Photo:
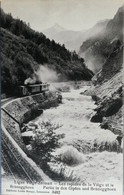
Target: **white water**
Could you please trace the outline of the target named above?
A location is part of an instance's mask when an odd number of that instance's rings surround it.
[[[62,94],[63,98],[63,103],[58,106],[59,107],[49,109],[44,111],[43,115],[42,115],[35,120],[36,124],[42,121],[50,120],[52,123],[62,125],[59,129],[55,130],[58,135],[64,133],[65,137],[61,141],[61,147],[55,151],[54,155],[59,157],[64,163],[65,169],[65,174],[68,175],[69,171],[73,171],[74,176],[82,181],[93,182],[91,181],[98,182],[96,181],[102,182],[110,180],[114,182],[121,182],[122,178],[123,159],[122,153],[112,152],[113,144],[117,142],[116,139],[117,135],[114,135],[111,131],[107,130],[101,129],[99,123],[91,123],[90,121],[91,117],[94,113],[93,109],[96,107],[90,96],[84,96],[79,93],[89,88],[86,86],[82,88],[77,90],[72,89],[71,92],[67,92]],[[110,146],[109,152],[105,150],[102,152],[99,151],[99,147],[105,145],[107,142]],[[60,165],[56,164],[51,164],[52,169],[57,172],[59,172],[60,168],[63,164]],[[97,147],[97,150],[94,152],[91,150]],[[70,159],[72,163],[69,164]]]

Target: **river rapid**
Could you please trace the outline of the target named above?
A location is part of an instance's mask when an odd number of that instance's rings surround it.
[[[61,159],[61,163],[51,163],[50,166],[53,171],[59,173],[63,167],[64,174],[68,177],[73,175],[73,178],[80,179],[81,181],[92,182],[108,182],[110,181],[114,183],[119,182],[117,183],[122,183],[122,179],[123,175],[122,171],[123,165],[123,157],[122,153],[118,153],[116,150],[117,141],[116,139],[117,135],[113,134],[110,130],[101,129],[100,123],[94,123],[90,122],[91,117],[94,115],[96,106],[94,102],[90,96],[79,94],[89,88],[89,86],[84,86],[78,89],[71,88],[70,92],[62,92],[63,99],[61,104],[57,107],[44,110],[44,113],[40,117],[36,118],[33,122],[38,123],[50,120],[53,124],[58,124],[61,126],[55,130],[56,134],[64,134],[64,138],[60,140],[60,148],[56,149],[53,155]]]

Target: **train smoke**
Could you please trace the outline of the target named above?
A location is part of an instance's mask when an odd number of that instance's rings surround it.
[[[24,82],[25,85],[30,84],[35,84],[43,82],[49,82],[47,83],[56,82],[58,80],[58,76],[56,72],[53,70],[47,67],[49,66],[45,65],[45,66],[40,65],[38,70],[34,72],[31,76],[32,77],[27,78]]]
[[[58,80],[58,76],[56,72],[53,70],[49,68],[47,67],[49,66],[40,66],[37,72],[36,73],[39,79],[39,81],[47,82],[52,83],[50,82],[54,82]]]
[[[39,82],[39,81],[38,77],[36,73],[34,73],[30,76],[32,77],[27,78],[24,82],[25,85],[31,84],[35,84]]]

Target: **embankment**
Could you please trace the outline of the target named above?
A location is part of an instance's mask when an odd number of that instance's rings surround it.
[[[20,128],[22,124],[31,120],[40,114],[41,109],[45,109],[49,108],[53,106],[57,106],[58,104],[58,97],[56,93],[50,92],[48,92],[44,94],[39,94],[16,99],[11,101],[3,106],[2,109],[1,113],[2,131],[2,143],[7,142],[10,150],[12,150],[18,161],[19,160],[22,164],[22,165],[26,171],[27,171],[30,176],[31,180],[49,180],[49,179],[37,166],[31,159],[27,157],[26,152],[26,148],[21,137],[21,133]]]

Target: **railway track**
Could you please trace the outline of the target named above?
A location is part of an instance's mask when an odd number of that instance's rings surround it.
[[[36,164],[33,160],[29,158],[26,154],[21,148],[4,126],[3,122],[4,118],[1,117],[1,127],[2,131],[1,136],[1,156],[3,172],[3,177],[9,177],[15,180],[16,179],[21,179],[24,181],[26,181],[32,183],[37,181],[48,180],[46,181],[51,181],[51,180]],[[15,98],[10,98],[12,99],[7,99],[2,101],[1,103],[1,107],[3,108],[9,103],[15,100]],[[4,113],[4,109],[2,110]]]
[[[2,151],[1,152],[2,166],[5,171],[7,176],[9,176],[14,179],[23,179],[27,181],[33,182],[31,178],[19,159],[19,158],[14,152],[14,147],[12,150],[12,146],[9,145],[9,144],[4,137],[4,135],[2,135],[1,143],[2,147],[1,146]],[[7,98],[9,99],[2,100],[1,105],[2,106],[7,103],[16,98],[13,97],[11,98]]]
[[[13,150],[2,135],[2,165],[5,170],[6,170],[7,174],[11,176],[13,179],[17,179],[18,178],[23,179],[30,182],[33,182],[31,178],[19,159],[19,158],[14,152],[14,148]]]
[[[3,152],[1,152],[2,163],[3,167],[2,168],[4,167],[4,171],[5,170],[7,171],[3,174],[9,176],[10,176],[14,179],[16,179],[7,161],[4,156]]]

